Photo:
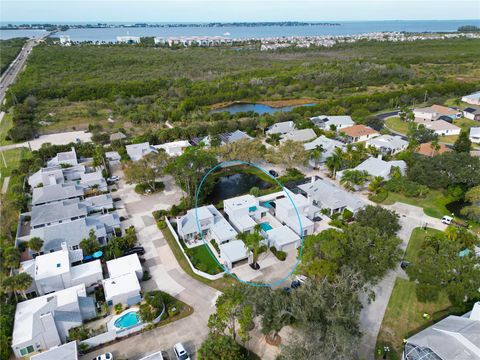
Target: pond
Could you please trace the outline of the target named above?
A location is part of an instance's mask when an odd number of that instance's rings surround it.
[[[272,107],[267,105],[254,103],[236,103],[225,107],[219,108],[209,112],[212,113],[227,112],[231,114],[235,114],[241,112],[248,112],[252,111],[260,115],[267,114],[272,114],[278,112],[288,112],[295,108],[305,106],[313,106],[317,104],[313,103],[301,105],[297,105],[280,107]]]
[[[248,193],[252,187],[257,187],[260,189],[266,189],[272,186],[272,184],[259,178],[255,174],[241,173],[225,176],[219,178],[214,186],[212,191],[206,199],[208,203],[216,204],[223,200]]]
[[[445,206],[448,210],[449,212],[454,214],[457,217],[462,219],[466,219],[465,218],[460,212],[461,209],[466,206],[469,205],[468,203],[463,201],[464,200],[459,200],[446,204]]]

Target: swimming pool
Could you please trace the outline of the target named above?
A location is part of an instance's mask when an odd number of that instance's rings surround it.
[[[127,313],[126,313],[118,318],[114,323],[115,327],[120,328],[118,329],[123,329],[132,327],[141,323],[141,321],[140,317],[136,311],[131,311]]]
[[[264,223],[260,223],[260,226],[263,231],[268,231],[272,229],[272,226],[267,222],[262,222]]]

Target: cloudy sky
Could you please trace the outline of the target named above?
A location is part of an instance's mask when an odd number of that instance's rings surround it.
[[[474,0],[279,0],[0,0],[1,12],[0,18],[1,22],[29,21],[75,22],[106,21],[179,22],[238,21],[296,21],[373,20],[412,20],[421,19],[432,20],[455,19],[480,19],[480,0]]]

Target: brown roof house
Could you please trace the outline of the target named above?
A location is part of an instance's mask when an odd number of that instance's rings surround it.
[[[350,143],[366,141],[380,135],[377,131],[367,126],[359,124],[360,125],[356,125],[342,129],[341,132],[346,135]]]

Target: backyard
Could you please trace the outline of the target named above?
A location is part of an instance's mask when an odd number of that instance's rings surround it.
[[[209,274],[214,275],[219,273],[223,271],[222,269],[211,256],[208,249],[207,250],[208,245],[201,245],[191,248],[186,248],[186,252],[190,259],[192,263],[196,268]]]
[[[402,278],[397,278],[385,313],[380,331],[377,340],[377,358],[382,358],[384,346],[390,347],[391,353],[390,359],[400,359],[403,345],[403,340],[438,321],[450,314],[451,309],[451,305],[445,293],[441,293],[439,298],[436,302],[422,303],[417,300],[416,293],[416,283]],[[439,232],[440,230],[416,228],[412,233],[405,255],[405,260],[412,262],[417,261],[417,256],[425,238]],[[430,318],[424,319],[423,314],[428,314]]]

